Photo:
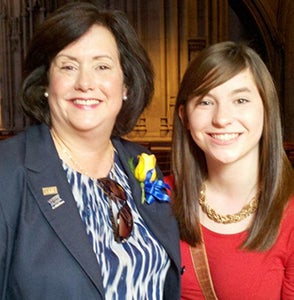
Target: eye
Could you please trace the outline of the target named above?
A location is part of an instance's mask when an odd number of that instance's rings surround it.
[[[61,70],[66,71],[73,71],[78,69],[78,64],[74,63],[76,62],[70,61],[62,61],[64,62],[60,61],[61,62],[57,61],[57,64]]]
[[[70,71],[76,70],[76,67],[72,65],[64,65],[60,68],[63,70]]]
[[[206,106],[211,105],[214,103],[210,100],[206,99],[202,99],[200,100],[199,100],[197,104],[202,106]]]
[[[109,70],[110,68],[111,67],[105,64],[101,64],[95,67],[95,69],[99,71],[100,70],[104,71],[105,70]]]
[[[58,55],[53,61],[53,63],[59,70],[64,71],[72,71],[77,70],[79,66],[78,62],[74,59],[72,59],[66,56],[62,55]]]
[[[235,101],[239,104],[244,104],[249,102],[250,101],[244,98],[240,98]]]

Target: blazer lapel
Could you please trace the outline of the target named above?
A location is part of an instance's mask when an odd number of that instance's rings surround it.
[[[32,134],[28,133],[27,149],[34,149],[34,151],[26,151],[27,155],[26,160],[28,184],[42,212],[58,237],[80,265],[100,292],[103,298],[103,291],[102,280],[100,270],[93,250],[85,230],[84,225],[80,217],[78,210],[65,174],[52,141],[48,128],[43,126],[41,130],[35,130]]]
[[[141,201],[141,188],[133,173],[132,173],[128,164],[128,159],[133,157],[134,159],[139,154],[147,150],[143,148],[139,148],[143,151],[139,153],[137,148],[136,151],[134,145],[130,146],[128,149],[122,144],[120,140],[114,138],[112,141],[115,146],[118,150],[119,157],[124,169],[128,176],[130,186],[136,206],[147,225],[155,235],[164,247],[170,257],[175,263],[178,268],[180,268],[179,243],[179,233],[177,224],[172,212],[170,204],[166,203],[160,203],[156,201],[150,205],[146,203],[142,204]]]

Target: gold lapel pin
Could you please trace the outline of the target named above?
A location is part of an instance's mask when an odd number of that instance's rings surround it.
[[[58,194],[58,190],[56,186],[51,186],[49,187],[43,187],[42,190],[44,196],[52,195],[57,194]]]

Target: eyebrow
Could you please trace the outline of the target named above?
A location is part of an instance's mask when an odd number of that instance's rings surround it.
[[[253,91],[247,87],[239,87],[241,88],[237,88],[231,91],[230,94],[231,96],[232,94],[232,96],[240,93],[245,92],[251,93]],[[214,99],[214,95],[209,91],[205,96],[204,94],[204,97],[208,96],[209,97],[213,97]],[[203,98],[202,96],[201,98]]]
[[[250,89],[246,87],[241,87],[243,88],[238,88],[232,91],[231,94],[234,94],[244,92],[251,92],[251,89]]]
[[[60,58],[64,57],[74,61],[78,62],[78,59],[76,57],[65,54],[60,54],[56,56],[56,58]],[[91,59],[96,60],[98,60],[103,58],[107,58],[108,59],[113,60],[111,56],[107,55],[98,55],[96,56],[95,56]]]
[[[230,94],[232,95],[244,92],[252,92],[252,90],[246,87],[240,87],[242,88],[237,88],[231,91]],[[205,95],[210,96],[214,97],[213,96],[213,93],[212,95],[210,91]]]

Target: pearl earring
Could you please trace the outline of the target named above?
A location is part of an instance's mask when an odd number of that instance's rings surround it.
[[[128,99],[126,95],[123,96],[123,101],[126,101]]]
[[[47,99],[49,95],[47,91],[45,91],[44,94],[44,95]]]

